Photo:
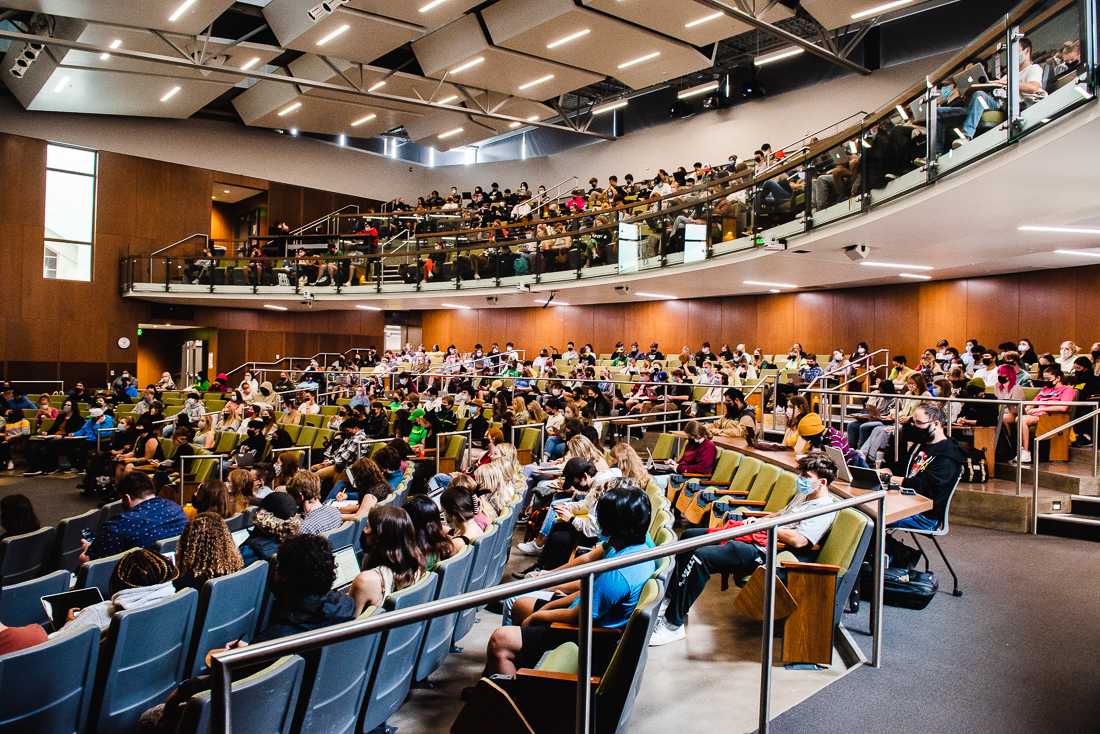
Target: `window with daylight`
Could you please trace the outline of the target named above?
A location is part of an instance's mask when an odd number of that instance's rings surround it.
[[[45,225],[43,278],[88,281],[92,279],[93,234],[95,214],[97,153],[93,151],[51,144],[47,146]]]

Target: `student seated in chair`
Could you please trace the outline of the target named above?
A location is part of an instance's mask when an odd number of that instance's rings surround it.
[[[1030,445],[1030,426],[1037,426],[1042,416],[1053,414],[1070,413],[1072,406],[1060,405],[1043,406],[1039,405],[1025,406],[1023,415],[1018,421],[1016,415],[1006,410],[1003,419],[1007,428],[1017,423],[1021,435],[1020,445],[1026,447]],[[1063,382],[1063,371],[1056,363],[1042,368],[1042,379],[1048,382],[1049,386],[1041,389],[1035,400],[1045,402],[1071,402],[1077,400],[1077,391],[1071,386]],[[1031,452],[1024,448],[1012,463],[1030,464],[1032,460]]]
[[[84,562],[116,554],[134,548],[149,548],[158,540],[180,535],[187,523],[187,518],[180,506],[171,500],[156,496],[156,489],[150,476],[139,472],[133,472],[125,475],[118,484],[118,492],[128,510],[102,524],[92,544],[82,540],[84,551],[80,559]]]
[[[900,483],[902,487],[911,489],[933,501],[933,508],[926,512],[910,516],[888,526],[924,530],[935,530],[943,524],[948,501],[961,473],[965,458],[957,443],[945,434],[946,416],[938,404],[925,403],[918,406],[914,412],[909,435],[918,441],[910,457],[905,478]],[[893,555],[888,544],[887,555]]]
[[[651,647],[663,645],[686,638],[685,622],[691,606],[703,591],[713,573],[727,573],[736,578],[747,576],[766,561],[766,549],[751,537],[753,519],[744,521],[748,535],[724,543],[708,546],[677,556],[675,569],[670,580],[663,614],[659,616],[650,643]],[[833,503],[828,487],[837,477],[837,468],[833,461],[821,452],[815,450],[798,461],[797,494],[788,506],[776,514],[780,515],[826,507]],[[835,512],[807,519],[792,525],[778,528],[776,535],[778,541],[797,556],[811,550],[826,534],[835,518]],[[685,530],[681,540],[708,533],[707,528]]]
[[[488,644],[485,675],[498,674],[514,677],[519,667],[533,667],[545,651],[559,642],[550,630],[553,623],[577,624],[579,617],[579,590],[543,604],[524,619],[521,626],[499,627],[492,635]],[[615,486],[605,491],[596,506],[596,513],[606,541],[604,559],[625,555],[645,549],[647,532],[650,521],[650,503],[644,492],[636,488]],[[592,586],[593,626],[619,629],[625,626],[636,605],[644,585],[656,568],[652,560],[595,575]]]

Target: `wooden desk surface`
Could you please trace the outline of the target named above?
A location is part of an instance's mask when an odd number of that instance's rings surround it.
[[[719,436],[712,439],[716,446],[737,451],[788,471],[796,471],[798,462],[793,451],[765,451],[748,446],[744,439]],[[921,495],[902,495],[900,491],[890,490],[885,500],[886,520],[888,524],[932,509],[933,505],[931,500]],[[847,498],[868,494],[873,490],[855,488],[839,480],[832,483],[831,488],[834,494],[840,497]],[[858,506],[861,511],[873,518],[877,515],[877,508],[874,503]],[[673,436],[686,437],[682,432],[673,432]]]

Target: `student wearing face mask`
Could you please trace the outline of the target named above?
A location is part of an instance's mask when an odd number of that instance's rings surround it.
[[[997,382],[997,375],[998,367],[994,356],[990,351],[986,351],[981,354],[979,362],[977,363],[973,372],[973,378],[982,379],[987,387],[993,387]]]
[[[722,530],[741,524],[746,526],[747,535],[724,543],[703,547],[676,557],[676,566],[669,583],[664,613],[659,617],[650,641],[650,647],[663,645],[686,638],[685,623],[691,606],[703,591],[714,573],[728,573],[736,579],[748,575],[765,562],[766,538],[752,533],[752,519],[728,516]],[[837,466],[823,452],[813,451],[798,462],[797,494],[788,505],[773,516],[778,516],[829,506],[833,501],[828,488],[837,475]],[[776,538],[801,561],[812,560],[812,547],[819,542],[829,530],[835,518],[835,513],[821,515],[778,528]],[[711,532],[702,527],[685,531],[682,540]]]
[[[1073,370],[1070,374],[1066,375],[1065,382],[1077,391],[1078,400],[1100,401],[1100,378],[1093,373],[1093,363],[1089,356],[1080,356],[1074,361]],[[1076,437],[1071,445],[1075,447],[1086,447],[1092,445],[1091,424],[1087,421],[1075,427]],[[1093,410],[1093,406],[1077,406],[1075,410],[1075,418],[1082,416]]]
[[[1030,339],[1024,338],[1020,338],[1016,346],[1019,356],[1019,360],[1020,364],[1026,367],[1038,363],[1038,356],[1034,349],[1033,345]]]
[[[932,509],[903,519],[888,526],[896,528],[911,528],[923,530],[934,530],[943,525],[949,500],[961,473],[966,458],[957,443],[946,435],[946,416],[938,405],[930,403],[922,403],[914,412],[909,436],[918,441],[909,458],[904,479],[900,483],[901,487],[912,489],[931,500],[933,504]],[[888,543],[887,554],[893,556],[891,552]]]
[[[1063,373],[1068,373],[1072,371],[1073,364],[1077,356],[1080,356],[1081,348],[1072,341],[1068,340],[1061,343],[1058,357],[1056,361]]]

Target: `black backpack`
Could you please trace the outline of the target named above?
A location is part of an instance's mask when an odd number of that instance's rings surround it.
[[[938,582],[933,571],[919,571],[912,569],[891,567],[884,570],[884,603],[887,605],[919,610],[927,606],[938,590]]]

